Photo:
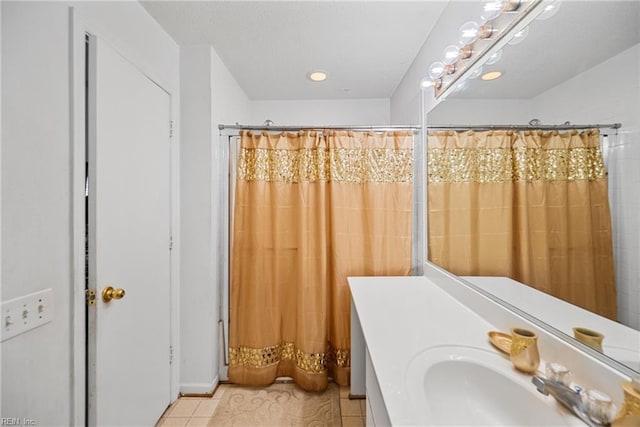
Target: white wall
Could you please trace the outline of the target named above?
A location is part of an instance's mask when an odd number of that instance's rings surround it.
[[[2,267],[3,299],[10,299],[48,287],[53,288],[56,309],[53,322],[2,343],[2,417],[25,417],[33,419],[40,425],[75,425],[83,421],[75,416],[85,408],[75,408],[73,396],[74,363],[72,347],[73,333],[73,288],[71,216],[72,138],[70,92],[71,73],[70,62],[70,31],[69,6],[73,6],[97,32],[123,53],[139,58],[158,80],[175,95],[179,94],[177,67],[178,53],[176,45],[138,3],[3,2],[2,7],[2,218]],[[176,109],[173,116],[176,123],[179,113]]]
[[[636,45],[610,59],[532,99],[533,114],[545,123],[561,123],[568,120],[574,123],[609,123],[620,122],[623,126],[616,136],[614,131],[609,130],[610,147],[603,152],[607,163],[609,186],[609,197],[612,216],[618,300],[618,321],[640,330],[640,210],[640,116],[640,45]]]
[[[211,223],[211,260],[215,309],[216,321],[223,316],[221,301],[223,287],[228,285],[229,271],[229,187],[228,183],[229,171],[229,143],[228,138],[223,137],[218,128],[219,124],[240,123],[249,121],[250,111],[249,100],[216,52],[212,48],[211,57],[211,91],[213,103],[211,122],[213,138],[212,163],[212,180],[214,184],[211,195],[212,214],[210,219]],[[212,360],[216,371],[224,364],[223,354],[226,350],[221,344],[220,330],[215,323],[213,335],[216,345],[214,356]]]
[[[250,101],[251,112],[249,124],[261,125],[268,119],[273,121],[275,125],[335,125],[367,125],[371,124],[384,125],[390,124],[390,99],[369,99],[337,100],[281,101]],[[399,123],[403,125],[412,123]]]
[[[218,381],[220,342],[218,323],[220,316],[220,288],[226,281],[226,272],[228,251],[224,241],[226,230],[225,217],[227,213],[226,194],[228,163],[228,143],[220,140],[217,125],[221,123],[232,123],[246,121],[248,116],[248,99],[215,51],[210,46],[189,46],[181,48],[182,114],[182,199],[181,203],[183,248],[182,255],[181,324],[181,391],[185,393],[206,393],[211,391]]]
[[[444,102],[440,103],[427,113],[427,121],[428,125],[467,124],[518,124],[527,123],[533,118],[531,108],[531,102],[528,100],[516,99],[455,99],[449,98]]]
[[[250,111],[249,100],[216,52],[212,49],[211,60],[211,89],[213,104],[211,123],[213,129],[212,172],[212,179],[215,184],[212,189],[211,200],[212,209],[211,224],[211,255],[212,277],[215,284],[214,290],[216,321],[223,316],[221,301],[223,287],[228,286],[229,270],[229,187],[228,183],[229,171],[229,143],[228,138],[223,137],[218,129],[218,125],[238,122],[243,123],[249,120]],[[215,323],[214,335],[216,350],[212,362],[217,370],[224,365],[223,353],[226,351],[221,344],[220,330]]]
[[[72,278],[70,252],[70,200],[69,187],[70,171],[68,14],[67,9],[58,5],[2,3],[3,12],[2,39],[3,72],[2,77],[3,150],[2,157],[2,265],[3,299],[10,299],[49,287],[54,288],[55,319],[52,323],[2,343],[3,401],[3,417],[29,417],[41,423],[66,424],[70,423],[71,357],[70,308]]]
[[[210,177],[211,171],[211,151],[212,131],[210,123],[211,111],[210,72],[210,47],[180,47],[181,106],[182,110],[181,147],[181,227],[183,248],[181,254],[181,327],[180,391],[188,393],[209,392],[215,376],[211,362],[214,346],[212,327],[214,321],[211,317],[214,313],[212,290],[213,286],[210,274],[210,256],[209,223],[211,215],[210,198],[212,185]]]
[[[390,102],[391,110],[390,118],[393,124],[420,124],[420,91],[420,80],[426,76],[429,65],[433,62],[440,59],[444,48],[459,37],[459,27],[465,22],[473,18],[474,12],[473,6],[467,1],[450,1],[441,14],[436,24],[424,43],[404,77],[394,92]],[[425,101],[425,111],[429,111],[436,103],[431,89],[429,89]]]

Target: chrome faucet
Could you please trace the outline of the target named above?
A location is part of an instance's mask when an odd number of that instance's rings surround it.
[[[573,389],[562,383],[552,380],[542,378],[538,376],[533,376],[532,382],[540,393],[547,395],[551,394],[555,399],[581,419],[586,424],[591,427],[596,427],[600,424],[595,424],[588,415],[582,400],[581,392]]]

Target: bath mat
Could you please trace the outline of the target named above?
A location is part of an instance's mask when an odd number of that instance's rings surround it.
[[[332,426],[341,427],[339,387],[335,384],[331,383],[326,391],[321,393],[307,392],[292,383],[277,383],[266,387],[253,387],[234,385],[228,387],[208,424],[210,426],[232,426],[236,427],[255,426]]]

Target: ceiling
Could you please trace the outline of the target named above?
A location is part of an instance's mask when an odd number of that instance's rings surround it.
[[[282,100],[372,98],[390,98],[410,66],[449,0],[411,1],[208,1],[141,1],[142,5],[173,38],[180,45],[211,44],[251,100]],[[328,74],[327,80],[319,83],[308,80],[306,76],[310,71],[320,69]]]
[[[358,99],[391,97],[433,29],[438,29],[430,36],[444,46],[457,39],[459,24],[478,17],[479,1],[445,0],[381,1],[374,0],[346,1],[325,0],[265,1],[223,0],[191,1],[176,0],[144,1],[140,2],[179,45],[212,45],[251,100]],[[465,91],[452,94],[452,98],[530,98],[640,42],[640,0],[563,0],[557,14],[550,19],[532,21],[528,37],[520,44],[503,48],[502,58],[496,65],[484,67],[484,71],[499,70],[505,74],[500,79],[490,82],[473,81]],[[328,73],[328,80],[319,83],[310,81],[306,76],[312,70],[322,70]]]

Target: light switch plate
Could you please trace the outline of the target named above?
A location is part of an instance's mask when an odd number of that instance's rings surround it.
[[[3,341],[48,323],[53,320],[53,290],[50,288],[10,300],[2,302],[1,307],[2,316],[0,320],[0,341]]]

